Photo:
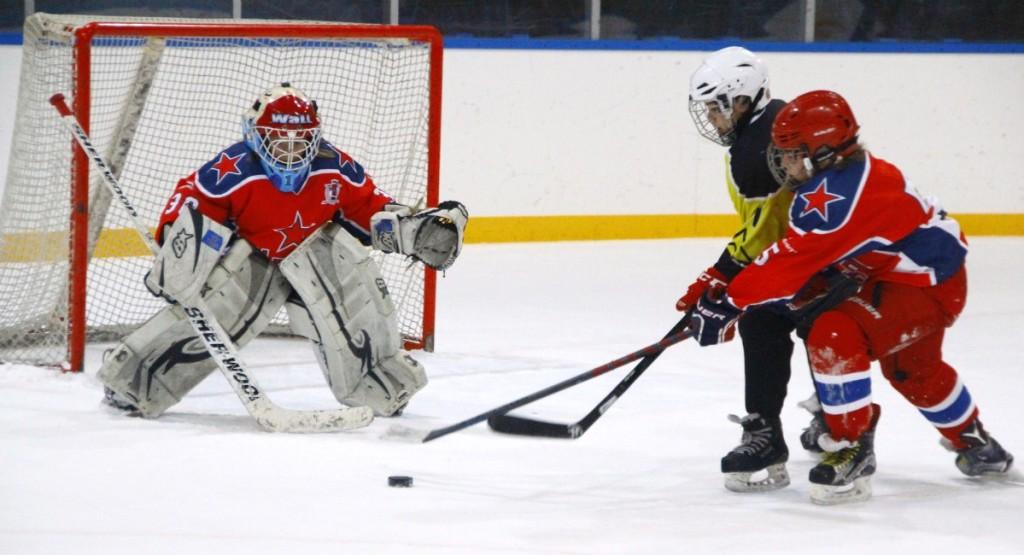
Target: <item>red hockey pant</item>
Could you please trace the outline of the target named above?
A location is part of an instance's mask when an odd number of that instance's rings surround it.
[[[942,346],[945,328],[952,325],[965,306],[967,286],[966,272],[962,267],[959,272],[939,285],[924,288],[889,282],[869,281],[858,294],[821,315],[814,323],[807,339],[811,368],[833,438],[855,440],[869,428],[873,413],[870,396],[870,361],[878,360],[885,378],[958,448],[964,446],[958,434],[976,419],[978,412],[967,390],[960,381],[956,370],[942,360]]]

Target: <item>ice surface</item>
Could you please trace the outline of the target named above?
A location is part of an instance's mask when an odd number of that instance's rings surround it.
[[[823,508],[809,503],[807,473],[814,461],[799,449],[798,433],[808,418],[795,404],[812,391],[805,363],[797,356],[784,417],[793,485],[774,493],[738,494],[724,490],[718,459],[737,442],[741,431],[725,417],[743,410],[741,356],[739,342],[703,349],[689,341],[669,349],[603,418],[579,440],[542,440],[497,435],[481,424],[425,444],[385,441],[381,436],[397,425],[420,431],[449,425],[609,361],[660,339],[679,317],[672,305],[691,279],[718,256],[721,239],[469,246],[439,285],[437,352],[419,354],[432,380],[400,419],[381,419],[361,431],[335,434],[277,435],[259,431],[218,373],[158,421],[129,418],[104,410],[95,374],[104,345],[90,346],[85,375],[68,375],[26,366],[0,366],[0,553],[748,553],[752,552],[1017,553],[1024,551],[1024,483],[1019,474],[1004,482],[970,480],[957,471],[933,428],[875,372],[874,398],[885,407],[877,438],[878,470],[870,503]],[[1019,415],[1024,386],[1024,296],[1019,287],[1024,239],[975,238],[969,261],[971,289],[967,310],[948,335],[945,357],[962,372],[989,429],[1010,450],[1024,455],[1024,434]],[[277,404],[293,408],[331,408],[335,404],[305,342],[259,339],[241,353]],[[520,409],[519,413],[557,421],[577,420],[623,377],[624,368]],[[413,488],[388,488],[388,475],[414,476]]]

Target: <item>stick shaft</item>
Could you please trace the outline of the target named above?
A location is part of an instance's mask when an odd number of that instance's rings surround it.
[[[485,420],[493,415],[502,414],[596,377],[614,369],[649,355],[662,352],[669,347],[684,340],[689,337],[689,332],[683,332],[664,338],[660,341],[607,363],[562,381],[538,391],[449,426],[430,431],[424,438],[423,443],[463,429]]]
[[[503,433],[519,435],[549,437],[567,439],[576,439],[585,433],[631,386],[661,354],[664,349],[649,353],[603,398],[582,418],[574,423],[556,423],[505,414],[497,414],[488,418],[488,423],[493,430]],[[663,342],[680,334],[688,337],[693,334],[687,330],[689,319],[689,312],[665,335]]]

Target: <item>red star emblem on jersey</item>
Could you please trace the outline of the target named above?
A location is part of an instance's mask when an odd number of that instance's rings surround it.
[[[823,220],[828,221],[828,204],[846,199],[843,196],[827,192],[827,179],[823,179],[814,191],[810,191],[802,194],[799,196],[805,201],[806,205],[800,215],[802,217],[812,212],[817,212]]]
[[[218,160],[211,166],[211,170],[216,171],[217,173],[216,183],[219,184],[222,179],[228,175],[241,175],[241,172],[238,168],[238,161],[244,156],[244,152],[234,157],[227,156],[226,152],[222,152]]]
[[[277,254],[281,255],[299,245],[306,237],[305,231],[315,227],[315,224],[305,225],[302,220],[300,212],[296,211],[294,219],[290,226],[275,229],[282,237],[282,241],[280,245],[277,249]]]

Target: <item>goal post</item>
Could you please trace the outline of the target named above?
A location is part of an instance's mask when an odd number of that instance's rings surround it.
[[[175,184],[227,146],[241,140],[241,117],[263,89],[289,81],[319,103],[324,137],[362,163],[380,188],[409,205],[434,206],[438,203],[442,52],[442,38],[434,27],[253,20],[206,20],[72,16],[37,13],[26,19],[17,111],[0,219],[0,361],[59,366],[80,372],[87,340],[116,340],[145,321],[164,304],[146,291],[141,281],[152,260],[117,201],[113,203],[83,152],[75,146],[47,101],[54,92],[66,93],[77,118],[102,153],[143,220],[154,225]],[[409,348],[433,349],[436,272],[404,257],[373,252],[399,310],[399,326]],[[286,316],[282,310],[271,332],[288,333]]]

